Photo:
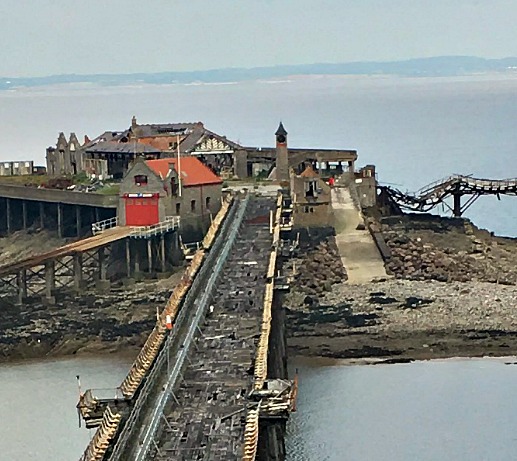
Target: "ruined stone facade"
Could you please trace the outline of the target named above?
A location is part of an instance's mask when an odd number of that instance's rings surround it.
[[[376,206],[377,202],[377,185],[375,169],[375,165],[367,165],[362,168],[355,174],[354,185],[361,208],[368,208]]]
[[[330,186],[324,182],[309,164],[301,175],[297,175],[291,170],[290,186],[293,209],[294,227],[302,228],[313,227],[326,227],[332,225],[332,219],[331,196]]]
[[[10,176],[27,175],[31,175],[35,173],[34,161],[10,161],[8,162],[0,162],[0,176]],[[36,168],[41,168],[40,166]]]
[[[47,174],[54,176],[68,176],[77,174],[83,171],[83,156],[80,144],[75,134],[76,133],[71,133],[68,141],[62,131],[58,137],[57,143],[55,147],[47,147],[46,154]]]
[[[71,175],[83,172],[92,177],[121,179],[138,157],[143,157],[148,160],[175,157],[179,154],[197,157],[217,174],[225,178],[235,177],[233,155],[241,146],[205,128],[202,122],[162,124],[138,124],[134,116],[129,128],[122,131],[107,131],[91,140],[86,138],[82,147],[72,132],[69,142],[61,132],[56,147],[47,147],[47,168],[50,176]]]

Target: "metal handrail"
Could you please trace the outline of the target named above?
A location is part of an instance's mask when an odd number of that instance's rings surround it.
[[[147,237],[163,233],[176,228],[180,226],[180,216],[167,216],[165,220],[153,225],[147,226],[132,226],[130,235],[133,237]]]
[[[93,236],[94,235],[96,235],[101,232],[114,227],[118,226],[118,217],[114,217],[103,220],[93,223],[92,223],[91,227]]]
[[[141,415],[140,414],[145,406],[148,405],[153,393],[152,389],[156,384],[158,380],[158,374],[162,373],[167,364],[167,349],[173,344],[180,333],[180,329],[176,328],[170,333],[169,344],[165,343],[159,354],[140,391],[122,433],[114,446],[110,459],[115,460],[123,459],[126,444],[131,437],[135,437],[133,431]],[[220,258],[222,247],[228,245],[228,235],[232,230],[232,226],[242,217],[235,219],[237,212],[237,208],[242,208],[247,206],[247,199],[245,202],[231,208],[218,234],[220,237],[214,243],[213,251],[209,252],[209,261],[201,267],[200,271],[195,277],[192,286],[186,294],[183,304],[188,306],[200,303],[196,299],[202,289],[204,289],[207,275],[215,273],[212,269]],[[178,316],[174,323],[177,325],[181,325],[194,315],[193,310],[182,308],[179,312]],[[146,446],[145,451],[150,447]],[[205,311],[207,306],[203,306]],[[156,426],[152,431],[156,431]],[[151,442],[148,438],[147,443]],[[172,378],[170,375],[168,381]]]

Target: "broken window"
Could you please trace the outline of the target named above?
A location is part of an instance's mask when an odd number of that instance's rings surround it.
[[[191,210],[193,213],[196,209],[196,200],[191,200]]]
[[[206,203],[206,208],[209,209],[210,207],[211,199],[210,197],[206,197],[205,201]]]
[[[171,180],[171,192],[172,196],[177,196],[178,194],[179,186],[177,182],[176,183],[176,178],[172,177]]]
[[[134,181],[135,185],[140,186],[144,186],[148,184],[148,177],[145,175],[135,175],[134,177]]]
[[[179,215],[180,213],[181,205],[180,203],[176,203],[176,215]]]
[[[317,195],[317,181],[312,180],[305,183],[305,197],[316,197]]]

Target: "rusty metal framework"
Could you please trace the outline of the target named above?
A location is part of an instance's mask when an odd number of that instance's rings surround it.
[[[454,216],[461,216],[481,195],[496,195],[499,199],[501,195],[513,196],[517,195],[517,179],[494,180],[474,178],[469,176],[459,175],[453,175],[437,181],[426,186],[415,193],[404,193],[397,189],[390,186],[380,186],[381,190],[387,193],[390,198],[399,206],[404,209],[420,212],[426,212],[441,204],[445,205],[453,212]],[[449,197],[453,197],[453,207],[449,206],[446,201]],[[470,196],[468,200],[462,204],[460,198],[465,195]]]

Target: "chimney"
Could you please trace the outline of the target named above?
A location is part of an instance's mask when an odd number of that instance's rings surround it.
[[[133,132],[134,132],[138,125],[137,124],[137,120],[135,114],[132,118],[131,123],[131,128]]]

